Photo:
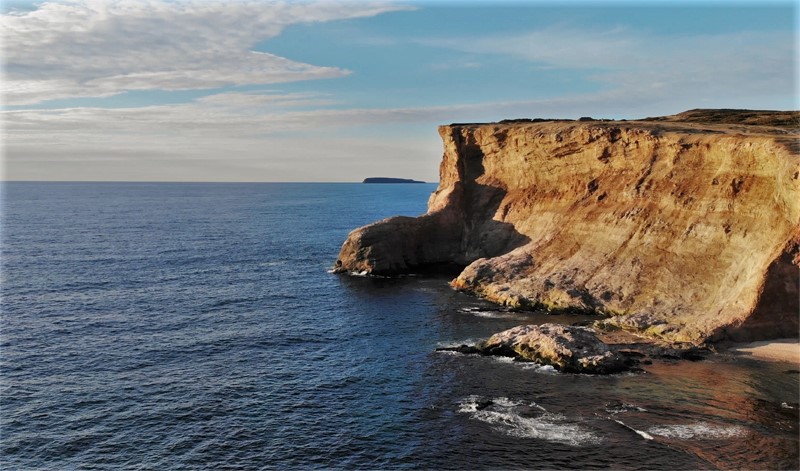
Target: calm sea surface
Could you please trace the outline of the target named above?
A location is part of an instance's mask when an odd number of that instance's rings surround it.
[[[659,363],[647,367],[647,373],[609,376],[577,376],[499,359],[434,352],[436,347],[470,342],[521,323],[574,322],[581,318],[509,313],[450,289],[444,277],[377,279],[341,276],[327,273],[350,229],[395,214],[423,214],[432,185],[270,184],[3,183],[2,320],[0,327],[0,469],[397,469],[491,469],[612,468],[617,469],[798,468],[798,374],[794,366],[719,355],[703,362]]]

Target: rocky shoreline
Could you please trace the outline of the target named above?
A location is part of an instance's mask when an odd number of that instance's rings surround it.
[[[521,362],[531,362],[550,367],[564,373],[591,374],[612,374],[630,371],[643,371],[642,367],[656,361],[671,361],[680,360],[701,361],[714,352],[707,347],[688,344],[668,344],[638,337],[626,332],[616,332],[600,331],[588,326],[545,323],[540,325],[521,325],[496,334],[485,340],[474,345],[462,345],[454,347],[439,347],[436,351],[450,351],[466,354],[509,357]]]
[[[440,126],[444,146],[439,188],[430,197],[427,214],[417,218],[393,217],[352,231],[344,243],[333,271],[388,276],[446,267],[460,267],[451,286],[512,309],[589,312],[606,317],[591,327],[521,326],[460,350],[483,354],[500,354],[551,365],[565,371],[603,373],[635,367],[636,361],[658,356],[692,357],[701,346],[799,336],[800,324],[800,160],[800,113],[740,110],[692,110],[678,115],[634,121],[519,120],[498,123]]]
[[[710,358],[717,354],[726,354],[762,361],[786,363],[800,369],[800,341],[796,339],[780,339],[747,343],[722,343],[715,345],[698,345],[683,343],[669,343],[639,336],[623,330],[609,329],[602,319],[588,326],[574,324],[569,326],[560,324],[523,325],[499,333],[477,344],[437,348],[436,351],[448,351],[471,355],[510,357],[519,362],[532,362],[553,368],[564,373],[593,374],[611,374],[623,372],[643,372],[645,367],[655,362],[700,361]]]

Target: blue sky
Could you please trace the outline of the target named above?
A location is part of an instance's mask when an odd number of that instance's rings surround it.
[[[358,181],[368,176],[397,176],[435,181],[442,147],[435,126],[451,122],[486,121],[523,117],[576,117],[633,118],[676,113],[691,108],[797,109],[797,7],[795,3],[515,2],[500,3],[450,2],[299,3],[123,0],[39,4],[21,1],[3,2],[3,102],[4,180],[279,181]]]

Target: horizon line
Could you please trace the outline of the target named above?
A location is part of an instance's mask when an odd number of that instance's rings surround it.
[[[7,183],[185,183],[190,184],[194,183],[203,184],[235,184],[239,183],[244,184],[255,184],[264,183],[273,184],[277,183],[296,184],[316,184],[320,183],[339,184],[366,184],[362,181],[193,181],[145,180],[0,180],[0,184]],[[416,183],[409,182],[387,183],[382,183],[391,185],[396,184],[428,184],[439,183],[438,181],[434,182],[421,180],[416,180]],[[364,177],[368,179],[374,177]]]

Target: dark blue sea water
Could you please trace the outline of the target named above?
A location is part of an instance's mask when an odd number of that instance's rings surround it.
[[[579,376],[502,360],[433,351],[436,347],[467,342],[522,323],[573,322],[579,318],[505,312],[449,289],[446,277],[362,278],[328,274],[348,230],[387,216],[423,214],[431,185],[287,184],[3,183],[2,316],[0,327],[0,468],[9,469],[472,469],[612,468],[617,469],[798,468],[798,375],[793,366],[718,355],[704,362],[655,363],[643,374]]]

